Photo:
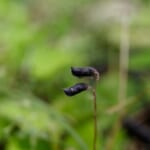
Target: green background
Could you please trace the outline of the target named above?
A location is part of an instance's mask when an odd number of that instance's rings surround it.
[[[97,84],[98,128],[99,126],[98,139],[98,150],[108,150],[107,146],[111,143],[110,149],[115,150],[120,150],[127,149],[130,142],[122,130],[113,132],[119,117],[122,110],[126,110],[126,116],[133,116],[135,112],[139,112],[143,108],[149,104],[150,92],[150,21],[150,3],[148,0],[126,1],[121,1],[71,0],[0,0],[0,150],[91,150],[93,142],[93,109],[92,96],[90,91],[85,92],[73,97],[68,97],[64,94],[63,89],[83,80],[80,80],[72,76],[70,70],[70,66],[93,66],[97,68],[100,73],[100,79]],[[127,93],[124,106],[112,112],[120,103],[118,100],[119,82],[119,68],[120,40],[122,32],[122,27],[120,21],[123,17],[123,10],[129,13],[126,18],[130,21],[129,30],[129,46],[130,44],[127,88]]]

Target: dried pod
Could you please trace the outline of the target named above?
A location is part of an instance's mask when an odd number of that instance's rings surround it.
[[[80,78],[85,77],[93,77],[97,80],[99,80],[99,74],[97,70],[95,68],[91,67],[71,67],[71,71],[73,75]]]
[[[150,129],[144,126],[137,121],[132,119],[125,119],[123,123],[124,130],[125,129],[126,129],[128,134],[131,136],[135,137],[145,143],[150,143]]]
[[[89,87],[87,84],[83,83],[78,83],[73,86],[69,88],[65,88],[64,91],[67,96],[73,96],[79,93],[88,89]]]

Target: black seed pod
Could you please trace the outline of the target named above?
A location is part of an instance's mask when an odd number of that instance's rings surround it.
[[[71,67],[71,71],[73,75],[80,78],[85,77],[95,77],[97,81],[99,79],[99,75],[98,71],[94,68],[90,67]]]
[[[138,122],[132,119],[126,119],[125,121],[124,119],[123,126],[127,131],[127,133],[131,136],[135,137],[143,142],[148,143],[150,143],[150,129],[145,127],[145,126],[142,125]]]
[[[64,91],[67,96],[73,96],[79,93],[88,89],[89,88],[87,84],[83,83],[78,83],[73,86],[69,88],[65,88]]]

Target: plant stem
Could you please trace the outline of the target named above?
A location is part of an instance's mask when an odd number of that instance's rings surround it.
[[[93,115],[94,119],[94,132],[93,145],[93,150],[96,150],[97,136],[97,109],[96,96],[96,91],[95,87],[92,91],[93,95],[93,99],[94,109],[94,117]]]
[[[129,55],[130,47],[130,43],[129,38],[130,30],[129,32],[130,26],[130,21],[127,15],[125,13],[123,17],[122,15],[121,26],[121,31],[122,29],[120,40],[120,53],[119,58],[120,56],[119,65],[120,63],[119,70],[119,83],[118,100],[118,104],[120,103],[125,104],[127,99],[127,90],[128,72]],[[107,142],[106,149],[109,150],[113,150],[115,147],[116,141],[115,141],[121,129],[121,120],[123,117],[126,111],[126,107],[123,107],[120,111],[118,115],[118,119],[114,125],[114,127],[112,131],[110,139],[108,139],[108,144]]]

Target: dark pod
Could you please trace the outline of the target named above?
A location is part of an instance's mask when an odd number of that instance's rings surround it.
[[[145,143],[150,143],[150,129],[144,126],[135,120],[131,119],[125,119],[123,122],[123,126],[125,130],[126,128],[127,133],[131,136],[135,137]]]
[[[97,70],[95,68],[91,67],[71,67],[71,71],[73,75],[80,78],[83,77],[95,77],[98,81],[99,77],[99,74]]]
[[[79,93],[88,89],[88,85],[84,83],[78,83],[73,86],[69,88],[65,88],[64,91],[67,96],[73,96]]]

